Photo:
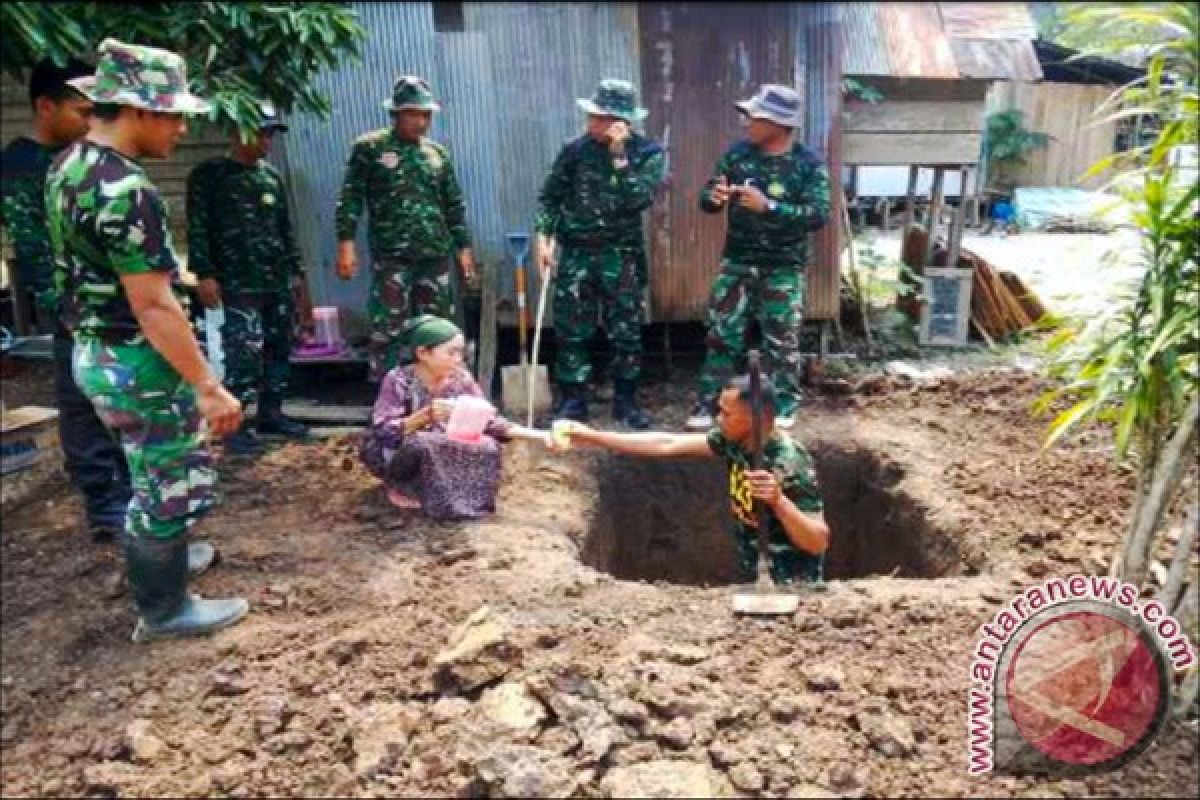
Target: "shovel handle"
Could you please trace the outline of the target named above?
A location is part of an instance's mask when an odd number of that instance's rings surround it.
[[[750,386],[750,399],[752,418],[751,447],[751,469],[756,470],[762,468],[763,432],[763,417],[760,356],[758,350],[750,350],[747,357]],[[755,510],[758,526],[757,536],[758,552],[757,578],[760,585],[769,582],[768,526],[771,512],[763,502],[755,501]]]
[[[519,258],[516,261],[515,276],[516,296],[518,315],[518,332],[521,355],[524,359],[527,349],[527,337],[528,321],[526,277],[523,259]]]

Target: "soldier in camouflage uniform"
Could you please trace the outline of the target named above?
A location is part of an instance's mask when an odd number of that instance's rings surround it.
[[[761,330],[766,369],[774,374],[779,399],[777,425],[790,429],[800,399],[798,337],[805,299],[805,272],[808,262],[807,235],[824,225],[830,214],[830,183],[827,170],[811,152],[793,138],[793,130],[801,124],[799,95],[793,88],[766,84],[754,98],[735,105],[749,119],[746,139],[735,143],[719,160],[699,199],[702,210],[713,214],[728,209],[727,234],[719,272],[711,290],[708,313],[707,355],[700,380],[699,398],[687,423],[688,429],[703,429],[711,426],[715,398],[726,377],[739,369],[746,350],[745,336],[749,320],[756,319]]]
[[[234,132],[229,156],[210,159],[196,166],[189,175],[187,188],[189,267],[199,280],[198,292],[205,307],[224,305],[223,348],[226,359],[225,384],[244,406],[257,399],[257,433],[306,438],[307,428],[282,414],[282,402],[286,390],[293,333],[293,283],[305,279],[295,242],[282,177],[262,159],[268,154],[274,132],[288,130],[271,104],[261,105],[263,123],[257,135],[247,142]],[[244,422],[242,429],[228,439],[227,445],[232,452],[247,453],[259,450],[257,441]]]
[[[647,110],[637,107],[634,86],[625,80],[603,80],[591,99],[579,98],[578,103],[588,116],[587,133],[567,143],[558,155],[542,188],[535,226],[539,242],[538,262],[544,279],[548,279],[556,245],[563,247],[555,279],[554,314],[556,349],[555,379],[561,394],[556,416],[584,421],[587,417],[587,383],[592,371],[587,344],[597,329],[597,319],[601,316],[615,354],[611,368],[614,380],[613,419],[635,429],[647,429],[650,421],[635,399],[641,369],[643,296],[646,279],[642,213],[650,207],[664,174],[665,154],[659,144],[633,131],[630,125],[645,118]]]
[[[69,82],[95,103],[91,133],[58,156],[48,174],[46,192],[48,227],[64,292],[64,321],[75,336],[74,377],[102,420],[121,439],[134,486],[123,536],[128,579],[139,615],[134,641],[204,633],[236,623],[249,609],[244,598],[206,599],[186,593],[187,572],[213,562],[213,547],[203,542],[188,546],[188,530],[215,502],[215,473],[204,440],[204,424],[216,435],[230,434],[241,422],[241,406],[212,375],[191,328],[162,198],[138,161],[142,158],[167,158],[186,129],[183,114],[208,112],[209,104],[189,93],[183,59],[175,53],[106,39],[100,46],[96,74]]]
[[[357,270],[354,236],[365,206],[368,213],[368,237],[372,263],[372,277],[368,308],[372,330],[368,345],[369,380],[376,383],[400,358],[403,325],[407,319],[427,313],[453,319],[454,301],[447,258],[454,250],[465,283],[473,280],[474,266],[463,198],[448,148],[425,137],[433,112],[441,110],[424,78],[403,75],[395,82],[392,97],[383,104],[392,116],[393,126],[362,135],[353,145],[336,211],[338,249],[337,272],[342,279],[352,279]]]
[[[92,74],[91,67],[76,60],[61,68],[47,58],[34,67],[30,76],[30,100],[34,114],[33,137],[18,136],[4,150],[1,170],[3,225],[13,249],[17,290],[32,290],[41,331],[53,332],[56,405],[58,409],[59,439],[67,471],[84,496],[87,527],[94,542],[110,542],[123,528],[131,491],[128,470],[121,449],[75,383],[71,365],[73,338],[59,318],[60,294],[54,286],[54,255],[47,228],[45,200],[46,175],[53,160],[64,148],[87,132],[92,102],[66,83],[70,79]]]

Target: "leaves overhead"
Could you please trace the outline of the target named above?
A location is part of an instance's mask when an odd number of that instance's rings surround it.
[[[248,133],[256,129],[261,119],[256,103],[269,99],[282,113],[305,112],[327,117],[331,109],[329,98],[317,88],[314,79],[320,71],[337,67],[342,61],[359,59],[359,47],[366,35],[354,11],[346,3],[142,3],[136,4],[7,2],[0,5],[0,66],[20,81],[26,70],[46,55],[61,64],[73,56],[93,63],[95,48],[105,37],[172,50],[186,57],[192,90],[214,104],[209,120],[229,129],[236,128]]]

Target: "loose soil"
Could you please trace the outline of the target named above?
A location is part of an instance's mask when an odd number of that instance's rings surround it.
[[[813,451],[834,532],[827,591],[805,593],[793,619],[735,619],[729,609],[731,582],[739,581],[724,526],[723,475],[709,463],[656,464],[581,451],[553,458],[510,446],[497,514],[470,524],[437,524],[393,509],[358,461],[353,436],[276,446],[256,460],[222,458],[223,503],[201,527],[223,558],[194,588],[209,596],[240,594],[252,600],[252,613],[242,624],[203,640],[131,645],[134,618],[128,596],[114,596],[120,562],[114,548],[91,545],[78,529],[79,502],[64,484],[48,500],[7,515],[3,524],[0,795],[180,796],[600,795],[633,791],[630,767],[643,763],[673,785],[758,795],[1196,796],[1198,777],[1195,727],[1172,721],[1146,754],[1116,772],[1080,780],[966,776],[967,669],[978,629],[1018,588],[1049,576],[1100,570],[1122,527],[1134,476],[1113,467],[1101,434],[1086,434],[1057,449],[1042,450],[1043,423],[1028,413],[1041,381],[1017,369],[991,369],[956,375],[929,389],[877,380],[859,395],[811,397],[797,431]],[[485,605],[490,612],[464,631],[492,637],[475,673],[447,669],[436,661],[463,623]],[[662,425],[679,429],[687,399],[663,384],[647,392]]]

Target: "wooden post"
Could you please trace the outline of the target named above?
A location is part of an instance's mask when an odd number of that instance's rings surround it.
[[[935,168],[929,211],[927,230],[928,236],[924,256],[922,260],[922,269],[927,266],[932,266],[932,260],[939,216],[941,211],[944,174],[944,168],[939,166]]]
[[[481,304],[478,361],[478,383],[489,400],[494,401],[492,388],[496,363],[498,330],[496,308],[497,304],[499,275],[497,265],[484,263],[481,272]]]
[[[906,195],[906,207],[904,221],[904,231],[906,232],[914,223],[916,219],[915,212],[916,190],[919,172],[919,165],[910,165]]]
[[[968,171],[968,167],[964,166],[960,168],[960,200],[955,212],[951,226],[948,245],[949,249],[946,266],[950,268],[958,268],[958,259],[961,248],[966,212],[966,204],[968,200],[966,192],[966,183]]]
[[[891,213],[891,202],[890,197],[884,199],[882,211],[882,230],[886,232],[890,231]]]

